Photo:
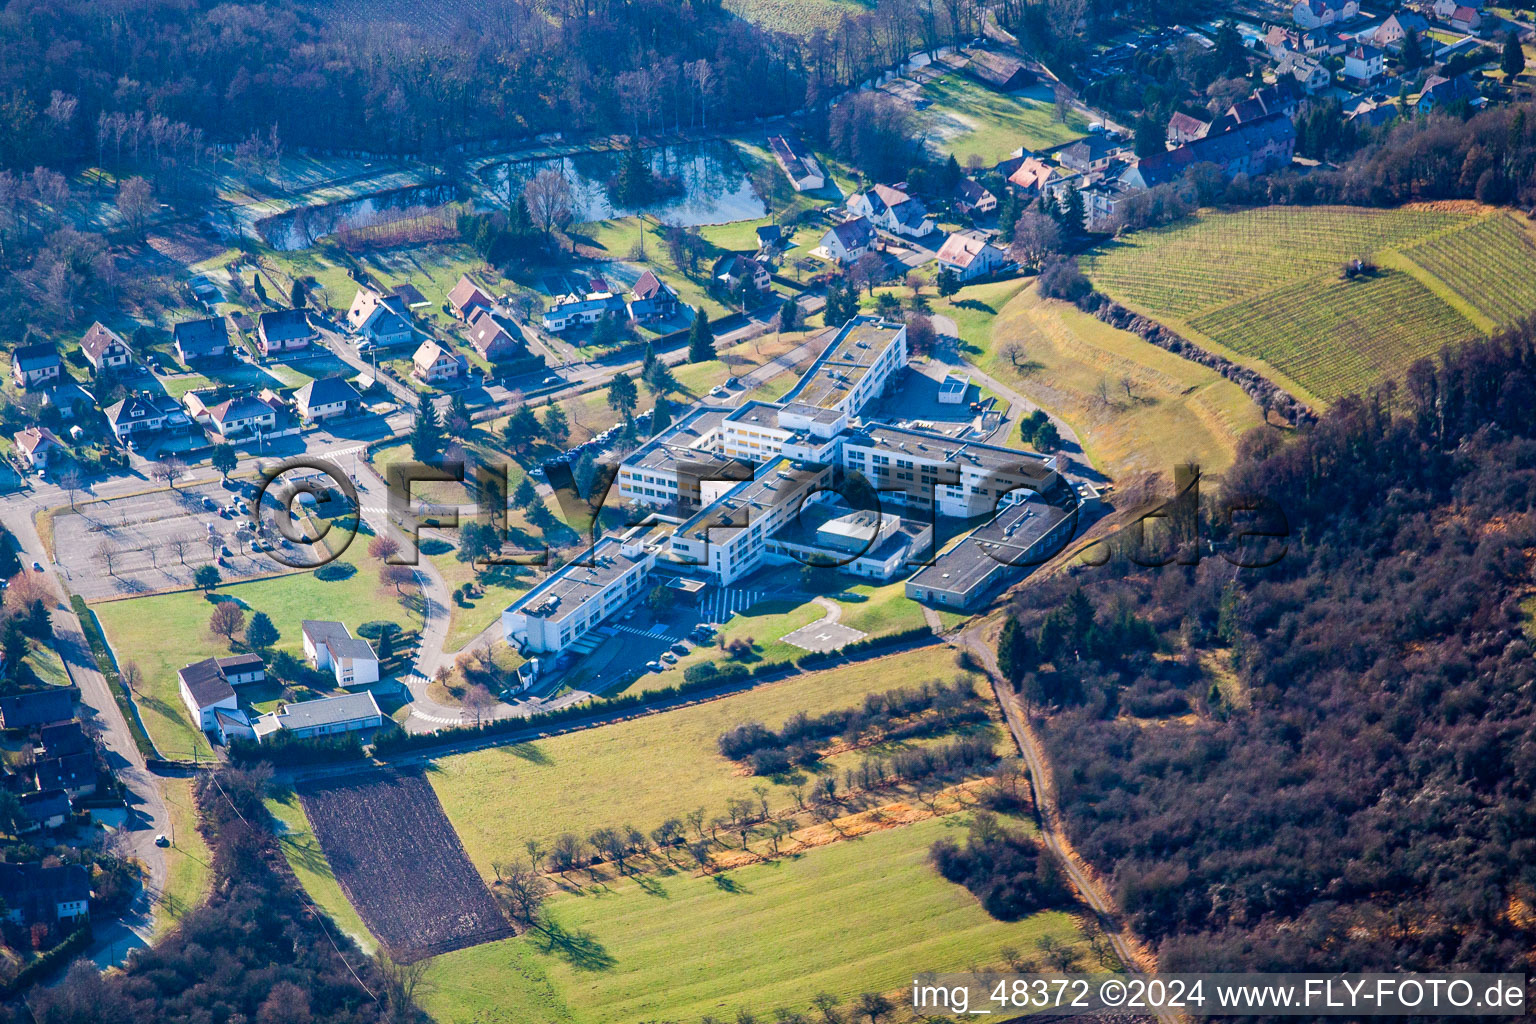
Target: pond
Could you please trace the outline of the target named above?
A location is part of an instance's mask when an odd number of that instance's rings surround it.
[[[330,204],[301,207],[257,220],[254,226],[265,243],[280,251],[292,251],[307,248],[320,238],[344,227],[360,227],[370,223],[382,212],[413,207],[438,205],[456,198],[450,184],[401,188]]]
[[[768,213],[735,151],[723,141],[662,146],[646,149],[643,155],[653,174],[678,181],[680,194],[642,207],[628,208],[614,202],[607,184],[617,173],[626,153],[615,151],[513,161],[489,166],[481,172],[493,193],[505,195],[506,175],[511,174],[515,182],[526,182],[545,169],[557,169],[572,183],[574,224],[646,213],[665,222],[689,227],[761,218]]]

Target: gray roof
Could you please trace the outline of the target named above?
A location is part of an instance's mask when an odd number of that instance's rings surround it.
[[[13,352],[13,362],[24,372],[48,366],[56,366],[61,364],[60,358],[56,349],[52,344],[40,343],[26,346],[18,346]]]
[[[224,350],[228,344],[228,328],[223,316],[177,323],[173,329],[173,338],[186,355],[206,354]]]
[[[301,625],[301,630],[304,636],[309,639],[312,645],[319,646],[333,639],[350,639],[351,635],[343,623],[330,620],[302,620]]]
[[[310,381],[295,392],[295,399],[302,407],[309,408],[345,402],[360,401],[361,396],[349,382],[340,377],[329,377]]]
[[[190,693],[199,708],[206,708],[220,701],[235,697],[235,693],[216,658],[208,658],[186,666],[178,671],[178,677]]]
[[[978,588],[987,586],[999,571],[1011,567],[1027,568],[1030,563],[1040,560],[1040,553],[1030,554],[1030,549],[1044,538],[1069,515],[1068,511],[1040,501],[1030,500],[1005,507],[956,546],[940,554],[932,563],[922,568],[908,580],[914,586],[971,597]]]
[[[35,767],[39,790],[77,788],[96,783],[97,775],[94,757],[89,753],[81,753],[36,762]]]
[[[300,729],[351,722],[372,716],[381,716],[381,712],[371,692],[365,691],[354,694],[349,694],[309,701],[292,703],[285,706],[274,716],[281,727],[289,729]]]
[[[40,824],[50,817],[57,815],[67,815],[72,807],[68,794],[63,789],[52,789],[21,794],[20,801],[24,813],[31,820]]]
[[[307,320],[307,310],[299,308],[269,311],[261,314],[259,322],[262,335],[269,340],[280,341],[309,337],[314,333]]]
[[[326,640],[325,645],[333,658],[348,658],[355,659],[376,660],[375,652],[367,640],[358,638],[333,638]]]
[[[0,698],[0,722],[7,728],[18,728],[68,720],[74,716],[74,690],[62,688],[49,688]]]

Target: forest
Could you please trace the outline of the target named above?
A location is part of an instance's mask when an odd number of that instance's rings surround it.
[[[1111,878],[1115,895],[1139,932],[1158,945],[1162,970],[1530,970],[1536,919],[1536,675],[1526,610],[1536,538],[1536,323],[1414,364],[1403,383],[1339,402],[1315,426],[1289,438],[1267,428],[1246,437],[1236,465],[1204,501],[1199,538],[1164,534],[1182,558],[1148,569],[1118,550],[1102,565],[1020,591],[1000,647],[1001,660],[1041,718],[1068,832],[1079,851]],[[1282,557],[1265,569],[1239,569],[1222,558],[1199,557],[1207,537],[1220,546],[1234,527],[1212,511],[1256,496],[1276,502],[1290,523]]]

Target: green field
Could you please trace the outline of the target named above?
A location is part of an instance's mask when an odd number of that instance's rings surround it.
[[[879,831],[793,856],[708,877],[679,874],[613,883],[599,895],[560,896],[547,905],[547,914],[562,933],[582,939],[580,958],[534,934],[437,957],[426,976],[422,1006],[440,1022],[616,1024],[647,1021],[697,1021],[707,1015],[734,1022],[738,1010],[750,1010],[762,1022],[780,1008],[810,1013],[812,997],[828,991],[846,1003],[864,992],[901,990],[918,970],[954,971],[1001,963],[1002,947],[1029,950],[1045,934],[1067,943],[1083,943],[1078,923],[1069,913],[1047,912],[1012,923],[993,920],[964,888],[945,881],[926,860],[931,843],[963,826],[966,815],[954,815]]]
[[[1536,307],[1536,244],[1529,225],[1519,214],[1468,205],[1452,209],[1415,207],[1387,210],[1340,207],[1276,207],[1232,213],[1206,212],[1175,226],[1141,232],[1107,246],[1084,262],[1096,285],[1124,304],[1258,368],[1307,399],[1326,403],[1385,378],[1400,377],[1410,363],[1444,346],[1507,324]],[[1357,256],[1378,264],[1379,275],[1348,283],[1341,281],[1341,265]]]
[[[723,813],[728,799],[753,799],[753,783],[768,784],[770,803],[781,808],[793,800],[788,786],[736,774],[736,765],[720,755],[715,742],[724,730],[753,719],[776,727],[797,711],[812,713],[850,706],[869,693],[956,674],[952,650],[937,647],[791,678],[719,700],[561,736],[449,757],[436,761],[428,777],[476,868],[489,878],[492,863],[520,854],[527,839],[548,843],[566,830],[584,836],[597,827],[631,824],[648,832],[669,817],[680,817],[702,805],[711,816]]]
[[[137,662],[146,680],[134,697],[147,731],[164,758],[190,758],[195,749],[203,757],[211,752],[205,738],[191,724],[178,692],[177,670],[194,661],[230,652],[226,641],[209,633],[208,620],[213,606],[204,592],[192,591],[99,603],[92,606],[119,666]],[[300,621],[322,615],[342,621],[352,630],[367,621],[389,620],[411,629],[420,625],[378,581],[379,564],[366,554],[367,538],[360,535],[337,562],[354,566],[357,571],[346,579],[325,581],[308,572],[217,587],[212,594],[239,601],[247,610],[247,618],[256,611],[266,611],[282,636],[275,650],[303,659]]]
[[[209,891],[212,871],[211,852],[197,827],[198,817],[192,793],[192,781],[187,779],[163,778],[159,781],[172,824],[173,844],[164,851],[167,868],[166,886],[154,906],[154,931],[157,936],[169,930],[190,910],[201,904]]]
[[[963,168],[973,155],[990,167],[1022,147],[1033,151],[1068,143],[1086,134],[1088,123],[1079,113],[1070,110],[1064,123],[1056,120],[1054,99],[1050,90],[1040,85],[1013,93],[999,92],[959,72],[952,72],[922,87],[921,96],[933,103],[919,118],[935,146],[953,155]]]

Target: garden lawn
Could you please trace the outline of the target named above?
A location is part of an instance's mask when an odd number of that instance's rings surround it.
[[[540,579],[535,568],[514,566],[493,567],[477,573],[471,564],[457,558],[457,545],[442,535],[431,540],[423,539],[424,553],[430,544],[433,551],[426,555],[443,576],[450,590],[455,591],[468,581],[483,589],[481,596],[469,598],[465,603],[449,602],[450,622],[444,649],[450,653],[458,651],[483,631],[499,621],[502,611],[519,596],[531,588]],[[446,543],[448,551],[439,550]]]
[[[974,155],[987,166],[1000,162],[1021,147],[1034,151],[1069,143],[1087,133],[1088,123],[1077,111],[1069,111],[1065,123],[1056,120],[1054,98],[1050,89],[1040,85],[1012,93],[999,92],[959,72],[952,72],[922,87],[921,96],[933,105],[918,114],[933,145],[944,154],[952,154],[963,168]]]
[[[681,817],[700,805],[712,816],[724,812],[728,798],[753,799],[753,785],[768,785],[771,805],[784,808],[793,800],[788,785],[736,774],[738,766],[718,753],[718,735],[736,725],[755,720],[776,728],[798,710],[813,714],[858,704],[866,694],[957,674],[951,650],[934,647],[794,677],[713,701],[555,737],[444,758],[434,762],[428,776],[471,859],[484,876],[492,877],[492,863],[521,852],[526,839],[540,840],[546,849],[561,832],[572,831],[584,836],[601,826],[633,825],[648,832],[670,817]]]
[[[205,738],[192,725],[179,695],[176,671],[193,661],[229,653],[229,644],[209,632],[208,623],[213,604],[201,590],[98,603],[92,606],[119,667],[136,662],[144,674],[144,684],[134,696],[147,730],[163,758],[190,758],[195,750],[203,757],[211,752]],[[266,611],[282,637],[274,649],[302,659],[301,620],[322,617],[343,621],[353,631],[364,622],[388,619],[408,629],[420,629],[418,618],[404,609],[390,590],[380,587],[377,562],[366,555],[367,537],[359,534],[336,564],[352,565],[357,571],[347,579],[326,581],[309,572],[222,586],[211,593],[241,602],[249,617],[257,611]]]
[[[346,934],[365,951],[371,953],[376,949],[377,943],[343,892],[315,836],[311,825],[296,794],[289,790],[266,800],[267,809],[279,823],[277,831],[284,854],[306,893],[340,931]]]
[[[810,1002],[818,992],[830,992],[846,1005],[864,992],[900,993],[919,971],[956,971],[1002,963],[1001,948],[1031,949],[1044,936],[1084,948],[1085,940],[1073,915],[1046,911],[1013,923],[992,919],[966,889],[943,879],[927,860],[932,842],[961,830],[969,815],[959,814],[888,829],[713,877],[679,873],[638,883],[621,880],[600,896],[559,896],[547,905],[548,916],[564,934],[582,937],[587,955],[580,963],[549,948],[537,933],[434,958],[424,984],[423,1007],[438,1020],[517,1024],[620,1024],[660,1020],[736,1019],[738,1009],[768,1020],[779,1007],[814,1015]]]
[[[200,905],[209,893],[211,884],[211,852],[197,827],[198,819],[190,779],[160,778],[162,792],[172,824],[173,844],[164,851],[167,868],[167,880],[164,891],[154,905],[154,934],[158,937],[170,929],[190,910]]]

